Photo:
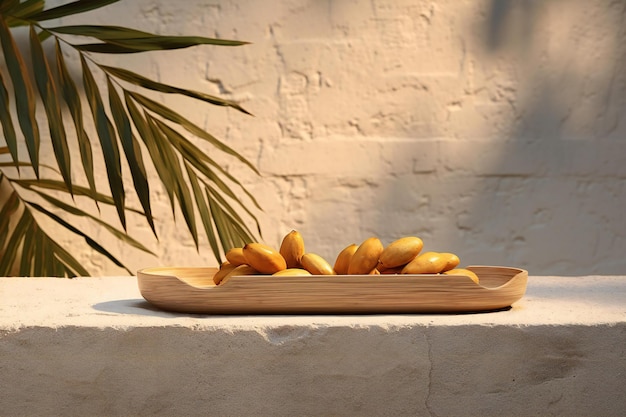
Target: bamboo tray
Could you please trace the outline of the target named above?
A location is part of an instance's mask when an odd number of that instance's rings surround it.
[[[385,313],[451,313],[492,311],[506,308],[524,296],[526,289],[528,274],[524,269],[494,266],[470,266],[469,268],[479,276],[480,285],[465,276],[441,275],[351,275],[321,276],[289,276],[277,277],[262,275],[233,277],[222,285],[216,286],[211,279],[218,268],[160,267],[143,269],[137,272],[138,285],[143,298],[159,309],[176,312],[207,314],[288,314],[311,313],[333,314],[354,313],[364,314]]]

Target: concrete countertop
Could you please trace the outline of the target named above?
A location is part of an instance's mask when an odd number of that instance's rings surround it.
[[[40,326],[50,327],[77,326],[124,328],[134,327],[179,326],[194,328],[215,328],[259,329],[268,326],[298,325],[331,326],[361,326],[365,325],[386,326],[429,325],[509,325],[513,326],[582,324],[587,325],[622,323],[626,322],[626,276],[594,276],[574,277],[530,276],[525,296],[509,310],[478,314],[434,315],[309,315],[251,316],[217,316],[170,313],[157,310],[143,299],[138,289],[136,277],[128,276],[111,277],[89,277],[70,279],[46,278],[0,278],[0,329],[13,330],[25,327]]]
[[[0,408],[2,416],[272,416],[386,416],[390,415],[461,416],[626,416],[626,400],[623,395],[626,372],[626,276],[549,277],[531,275],[525,296],[509,310],[477,314],[216,316],[166,313],[155,309],[141,298],[135,277],[103,277],[71,279],[37,278],[0,278]]]

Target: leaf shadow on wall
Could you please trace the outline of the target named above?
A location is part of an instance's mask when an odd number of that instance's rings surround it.
[[[509,0],[492,0],[485,28],[483,68],[488,89],[496,95],[503,94],[509,124],[484,126],[495,145],[496,155],[492,158],[481,159],[482,155],[467,155],[480,164],[478,194],[462,213],[465,225],[478,225],[459,228],[458,232],[465,246],[473,247],[470,256],[474,263],[493,263],[494,258],[504,263],[526,268],[534,275],[616,274],[625,270],[626,228],[622,213],[626,202],[625,171],[622,159],[626,146],[626,2],[516,2]],[[488,64],[505,66],[506,80],[498,77],[490,82]]]

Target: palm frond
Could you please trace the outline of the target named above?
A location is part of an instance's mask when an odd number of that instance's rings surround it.
[[[94,175],[93,154],[91,143],[84,126],[81,100],[76,85],[70,75],[62,53],[60,44],[58,38],[55,43],[56,68],[58,76],[59,88],[63,97],[74,123],[84,174],[88,182],[92,198],[97,201],[94,197],[96,192],[96,188]]]
[[[47,27],[46,30],[53,33],[91,37],[99,40],[104,43],[75,44],[74,47],[84,52],[111,53],[137,53],[150,51],[180,49],[200,45],[239,46],[248,42],[212,38],[197,36],[163,36],[118,26],[94,25],[74,25],[72,26]]]
[[[15,191],[11,190],[5,203],[0,213],[0,252],[4,256],[0,256],[0,276],[64,276],[71,277],[79,275],[88,275],[88,273],[77,260],[61,247],[42,230],[30,212]],[[12,219],[15,224],[11,225]]]
[[[13,27],[27,25],[29,24],[28,19],[32,16],[44,10],[45,0],[27,0],[23,2],[18,1],[3,2],[8,5],[3,11],[3,13],[6,17],[6,22],[9,27]]]
[[[77,1],[63,5],[50,9],[26,16],[28,20],[38,22],[65,17],[76,14],[82,13],[101,8],[107,5],[118,2],[120,0],[77,0]]]
[[[83,83],[85,91],[103,154],[107,175],[112,196],[115,203],[119,218],[122,225],[126,230],[126,220],[124,208],[125,194],[121,169],[120,155],[117,140],[113,126],[105,110],[104,104],[97,84],[85,58],[81,54],[81,66],[83,73]]]
[[[31,54],[34,68],[35,80],[43,103],[47,118],[53,150],[59,168],[68,190],[72,193],[71,163],[71,159],[62,117],[61,106],[58,100],[57,88],[53,80],[53,76],[44,53],[42,46],[33,26],[30,26],[30,38]]]
[[[70,231],[84,238],[87,244],[98,252],[105,256],[118,266],[125,269],[128,273],[132,275],[132,272],[120,261],[101,245],[88,235],[77,228],[57,215],[48,210],[39,204],[31,201],[25,201],[31,207],[47,216],[58,224],[64,227]]]
[[[15,167],[18,167],[17,163],[19,158],[18,155],[17,138],[10,111],[9,95],[2,75],[0,73],[0,121],[2,125],[2,128],[7,146],[3,148],[11,155]]]
[[[186,171],[200,215],[201,220],[211,248],[219,263],[222,264],[222,259],[219,248],[214,227],[209,208],[200,187],[198,178],[192,167],[186,161],[184,163]]]
[[[44,232],[33,212],[39,213],[76,235],[84,239],[86,244],[118,266],[131,273],[124,263],[94,239],[67,220],[54,213],[37,202],[25,199],[17,192],[15,187],[25,186],[24,188],[36,195],[51,206],[77,218],[85,218],[104,229],[120,241],[144,252],[154,255],[154,253],[143,244],[126,233],[105,222],[101,219],[73,205],[67,203],[31,185],[43,180],[34,180],[30,183],[2,176],[0,182],[0,186],[4,185],[9,190],[6,201],[0,211],[0,251],[3,255],[0,265],[0,276],[10,276],[19,263],[19,274],[23,276],[55,276],[57,271],[63,271],[64,276],[88,275],[88,273],[74,257]],[[56,186],[63,187],[64,183],[59,181]],[[38,259],[45,255],[47,260]],[[17,222],[14,226],[10,222]],[[7,181],[11,187],[6,186]]]
[[[15,95],[16,107],[19,124],[24,137],[29,154],[33,169],[37,177],[39,176],[39,152],[40,140],[38,126],[35,114],[36,105],[34,91],[21,53],[18,48],[5,20],[0,17],[0,40],[5,60],[12,82]]]
[[[238,46],[247,42],[195,36],[164,36],[129,28],[105,25],[82,25],[43,27],[40,22],[98,9],[118,0],[83,0],[44,10],[43,0],[9,1],[0,2],[0,40],[9,76],[8,80],[0,76],[0,116],[5,142],[0,148],[0,157],[11,158],[0,162],[0,185],[9,183],[10,187],[0,187],[0,203],[0,251],[2,255],[1,276],[17,269],[21,274],[74,276],[88,274],[75,258],[46,234],[37,218],[44,218],[81,237],[88,246],[121,268],[128,268],[99,243],[71,223],[70,217],[82,218],[106,231],[123,243],[148,253],[153,253],[127,233],[127,213],[144,217],[156,237],[156,227],[150,199],[151,183],[147,167],[153,167],[170,201],[173,218],[179,211],[196,246],[200,249],[199,222],[217,261],[230,248],[255,239],[246,223],[253,222],[261,235],[259,223],[249,205],[260,211],[260,205],[238,180],[188,138],[195,137],[259,174],[255,167],[236,151],[174,110],[143,94],[142,89],[158,94],[175,94],[210,105],[232,108],[245,114],[251,114],[235,101],[155,81],[133,71],[100,63],[94,57],[94,53],[136,53],[185,48],[201,45]],[[36,92],[43,103],[55,164],[41,176],[39,155],[40,137],[37,121]],[[73,196],[90,198],[100,210],[100,204],[115,207],[123,231],[79,208]],[[30,77],[9,27],[29,24],[30,53],[33,64],[34,82]],[[99,146],[107,175],[110,194],[97,191],[93,146]],[[64,57],[67,52],[78,56],[84,94],[80,93]],[[72,122],[81,159],[72,160],[64,124]],[[43,42],[48,37],[54,37],[54,64],[49,63]],[[128,190],[133,190],[142,209],[127,207],[126,200]],[[14,92],[14,105],[21,136],[17,133],[11,110],[12,101],[9,96],[11,88]],[[26,145],[29,161],[20,160],[18,149],[22,137]],[[18,177],[6,176],[3,171],[10,168],[18,170]],[[129,168],[130,178],[123,178],[122,160]],[[24,174],[24,166],[33,167],[35,178]],[[86,185],[75,179],[77,169],[82,173]],[[65,39],[66,34],[74,42],[77,38],[92,39],[74,44]],[[90,117],[83,117],[85,105],[90,109]],[[96,142],[89,136],[89,131],[95,131]],[[96,79],[105,79],[105,85],[100,86]],[[65,108],[71,117],[64,118]]]
[[[131,118],[135,127],[139,133],[140,138],[142,139],[148,151],[155,168],[169,198],[173,216],[175,212],[174,188],[172,176],[170,172],[167,168],[165,162],[154,138],[152,130],[148,124],[146,119],[137,106],[129,99],[128,94],[125,93],[125,102]]]
[[[38,190],[34,190],[35,193],[51,205],[73,215],[87,218],[104,228],[118,239],[142,251],[156,256],[153,252],[140,242],[133,238],[129,235],[117,229],[108,223],[105,222],[99,218],[73,205],[64,202],[50,195]]]
[[[176,196],[181,210],[189,231],[197,247],[198,247],[198,236],[195,218],[195,211],[193,207],[190,193],[187,184],[183,177],[183,173],[180,165],[180,161],[173,148],[167,143],[167,139],[164,135],[158,128],[154,119],[148,116],[147,121],[153,136],[151,136],[160,152],[165,169],[170,173],[170,181],[167,182],[172,188],[171,193]]]
[[[101,68],[109,74],[117,78],[144,88],[163,93],[174,94],[180,94],[215,105],[231,107],[247,114],[251,114],[237,103],[231,100],[227,100],[200,92],[180,88],[171,86],[151,80],[134,72],[124,69],[102,65]]]
[[[109,77],[107,77],[107,87],[109,95],[109,102],[111,110],[120,141],[129,166],[134,186],[146,216],[146,218],[154,234],[157,235],[151,210],[149,185],[140,146],[133,134],[130,120],[127,114],[119,96]]]

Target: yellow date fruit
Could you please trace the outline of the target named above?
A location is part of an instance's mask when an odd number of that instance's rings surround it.
[[[444,272],[443,274],[446,275],[463,275],[468,277],[477,284],[479,283],[479,279],[477,275],[472,271],[464,268],[457,268],[455,269],[449,270]]]
[[[274,273],[273,276],[308,276],[312,275],[310,272],[304,269],[298,268],[287,268],[287,269]]]
[[[257,275],[259,274],[259,271],[248,265],[244,264],[236,267],[226,274],[220,282],[220,286],[221,285],[225,284],[228,280],[234,276]]]
[[[342,250],[338,255],[335,262],[334,267],[335,272],[339,275],[344,275],[348,274],[348,270],[351,258],[354,254],[358,248],[358,244],[351,244]]]
[[[220,283],[227,274],[235,268],[236,268],[236,265],[231,264],[230,262],[226,261],[221,264],[219,269],[213,277],[213,282],[217,285],[221,284]]]
[[[286,262],[287,268],[298,268],[301,264],[301,259],[305,252],[305,248],[302,235],[297,230],[293,230],[284,237],[280,247],[279,252],[282,255]]]
[[[301,261],[302,267],[313,275],[335,275],[336,273],[330,264],[322,257],[314,253],[305,253],[302,257]]]
[[[348,274],[353,275],[365,275],[370,273],[378,264],[380,256],[384,249],[384,248],[379,238],[371,237],[361,243],[351,259],[348,269]]]
[[[446,258],[437,252],[426,252],[419,255],[405,266],[401,272],[403,274],[436,274],[442,271],[446,264]]]
[[[392,268],[407,264],[415,258],[423,248],[423,242],[421,238],[409,236],[411,237],[404,237],[396,240],[389,244],[383,251],[380,256],[380,263],[386,268]]]
[[[377,269],[381,274],[386,275],[396,274],[400,274],[405,265],[404,264],[396,267],[391,268],[387,268],[383,266],[383,265],[379,263],[377,267]]]
[[[248,243],[243,248],[243,253],[247,264],[256,270],[264,274],[271,274],[287,268],[286,261],[280,253],[271,247],[267,245],[259,243]]]
[[[457,254],[444,252],[439,254],[446,260],[446,264],[442,270],[442,272],[443,272],[454,269],[455,268],[460,264],[460,258],[456,255]]]
[[[225,256],[227,260],[231,265],[238,266],[244,264],[246,264],[246,260],[243,254],[243,248],[239,247],[229,249],[226,253]]]

